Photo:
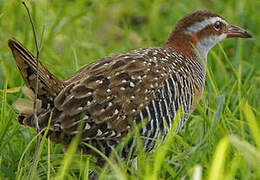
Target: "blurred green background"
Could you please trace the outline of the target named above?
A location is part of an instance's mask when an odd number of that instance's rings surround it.
[[[220,162],[220,168],[216,173],[222,172],[221,177],[228,179],[260,179],[260,155],[257,143],[260,138],[259,130],[260,100],[260,0],[254,0],[171,0],[54,0],[30,0],[26,1],[30,9],[36,28],[40,44],[40,60],[56,75],[62,79],[69,77],[82,66],[105,56],[143,47],[159,46],[164,42],[178,20],[187,13],[197,10],[207,10],[215,12],[224,17],[227,21],[244,28],[253,34],[253,39],[230,39],[223,42],[212,49],[208,56],[209,76],[200,106],[194,113],[183,132],[175,137],[169,148],[161,166],[161,172],[153,173],[154,168],[147,165],[147,160],[143,162],[144,168],[139,169],[135,177],[125,177],[141,179],[158,178],[165,179],[192,178],[197,166],[201,168],[203,178],[213,178],[210,169]],[[35,48],[32,29],[25,9],[19,0],[0,0],[0,90],[1,110],[0,133],[0,177],[9,179],[18,178],[25,179],[34,153],[34,144],[24,151],[28,144],[35,135],[34,129],[21,127],[15,120],[16,112],[12,107],[12,103],[18,98],[24,96],[19,89],[12,89],[24,85],[7,44],[8,39],[14,37],[35,54]],[[51,144],[49,152],[45,143],[39,166],[37,169],[36,178],[45,179],[57,173],[63,157],[63,152],[61,146]],[[226,160],[215,163],[213,156],[218,156],[217,149],[218,142],[225,137],[229,138],[228,143],[231,147],[218,157],[222,157]],[[114,177],[113,171],[105,170],[104,174],[109,175],[105,177]],[[68,171],[67,178],[77,177],[74,172]],[[48,154],[51,154],[51,166],[47,161]],[[257,123],[250,127],[250,119]],[[156,161],[156,152],[150,159]],[[22,152],[25,152],[25,157],[21,158]],[[23,166],[18,165],[19,160]],[[248,102],[249,106],[244,102]]]

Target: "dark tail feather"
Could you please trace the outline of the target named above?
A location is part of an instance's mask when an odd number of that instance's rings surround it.
[[[36,58],[21,44],[16,40],[15,39],[11,39],[7,42],[12,51],[12,53],[18,68],[20,72],[27,87],[31,89],[35,92],[36,81],[37,63]],[[56,97],[59,92],[63,89],[64,85],[62,81],[57,78],[52,74],[49,71],[40,61],[39,64],[39,69],[38,73],[39,77],[39,84],[38,99],[42,100],[42,104],[45,105],[49,102],[53,101],[54,97]]]

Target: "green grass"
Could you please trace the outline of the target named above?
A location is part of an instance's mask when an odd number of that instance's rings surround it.
[[[203,179],[215,180],[220,179],[260,179],[260,42],[260,18],[259,14],[260,0],[221,0],[201,1],[179,0],[174,1],[160,0],[153,1],[145,0],[79,0],[75,1],[55,0],[35,0],[27,2],[32,14],[40,40],[40,59],[50,70],[60,78],[67,78],[82,66],[102,57],[112,54],[142,47],[158,46],[162,44],[178,19],[188,12],[200,9],[207,9],[220,14],[230,22],[249,30],[253,35],[254,39],[233,39],[227,40],[218,45],[211,50],[208,57],[208,75],[204,95],[197,108],[181,133],[177,134],[171,133],[164,144],[160,145],[152,154],[139,153],[138,165],[139,169],[135,171],[127,166],[122,160],[116,163],[113,159],[109,159],[106,167],[102,171],[95,166],[92,157],[78,153],[77,154],[72,146],[65,154],[61,145],[56,145],[43,138],[41,149],[36,169],[32,173],[34,179],[86,179],[90,169],[98,170],[100,174],[100,179],[192,179],[196,180]],[[23,95],[19,88],[24,85],[7,44],[9,38],[14,37],[35,53],[35,49],[31,27],[25,10],[20,1],[12,0],[1,0],[0,5],[0,127],[0,179],[27,179],[31,167],[35,146],[36,133],[33,129],[20,126],[15,118],[17,113],[11,105],[15,100]],[[132,172],[132,176],[126,173],[127,169]]]

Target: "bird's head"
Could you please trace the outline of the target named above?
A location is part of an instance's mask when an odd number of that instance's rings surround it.
[[[194,46],[205,60],[206,59],[208,51],[215,45],[219,42],[225,39],[230,38],[248,38],[252,37],[250,33],[243,29],[239,27],[229,23],[220,16],[214,13],[207,11],[196,11],[185,16],[178,22],[165,44],[166,47],[169,47],[182,54],[185,56],[190,56],[195,55]]]

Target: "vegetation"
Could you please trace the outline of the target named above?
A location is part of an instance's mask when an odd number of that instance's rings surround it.
[[[95,60],[108,55],[142,47],[160,46],[165,40],[177,21],[185,14],[194,10],[203,9],[213,11],[225,17],[228,21],[245,28],[253,33],[254,39],[232,39],[224,41],[211,50],[208,57],[208,77],[203,97],[196,110],[192,115],[182,132],[178,134],[170,133],[165,143],[161,144],[153,153],[147,154],[139,151],[138,168],[136,172],[123,161],[115,163],[113,159],[109,159],[106,168],[101,170],[95,167],[92,157],[75,152],[73,146],[65,153],[60,145],[53,144],[47,138],[42,138],[40,152],[38,157],[37,166],[32,172],[33,179],[87,179],[89,169],[97,170],[100,174],[100,179],[192,179],[196,180],[203,179],[215,180],[220,179],[260,179],[260,44],[260,18],[259,14],[260,0],[212,0],[208,1],[204,0],[178,0],[174,1],[166,0],[79,0],[75,1],[55,0],[32,0],[27,2],[37,29],[40,43],[40,59],[54,74],[63,79],[69,77],[82,66]],[[27,179],[30,170],[35,148],[36,131],[32,129],[20,126],[16,119],[17,111],[11,106],[16,99],[24,96],[20,89],[24,85],[7,44],[8,39],[14,37],[20,41],[34,53],[35,47],[31,27],[25,10],[20,0],[1,0],[0,5],[0,137],[0,179]],[[126,172],[131,171],[132,176]]]

